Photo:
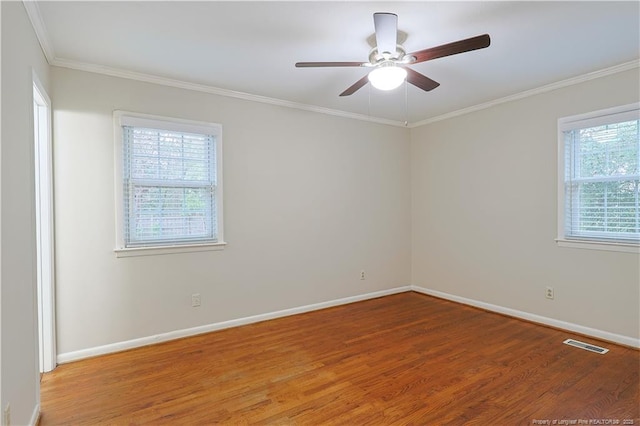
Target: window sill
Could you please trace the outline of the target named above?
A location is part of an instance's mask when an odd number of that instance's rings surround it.
[[[219,242],[217,243],[183,245],[165,246],[147,247],[125,248],[118,248],[114,250],[116,257],[120,258],[125,257],[148,256],[157,255],[176,254],[196,252],[207,251],[215,251],[222,250],[226,247],[226,242]]]
[[[633,253],[640,254],[640,245],[631,243],[597,241],[585,240],[571,240],[559,238],[555,240],[558,246],[561,247],[610,251]]]

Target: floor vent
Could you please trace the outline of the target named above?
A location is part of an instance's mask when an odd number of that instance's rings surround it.
[[[568,339],[563,342],[564,343],[571,346],[572,346],[593,352],[599,353],[600,354],[604,354],[608,352],[609,350],[601,347],[582,342],[572,339]]]

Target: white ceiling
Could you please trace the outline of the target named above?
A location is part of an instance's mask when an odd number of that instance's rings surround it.
[[[125,71],[208,87],[212,90],[232,91],[287,104],[294,103],[399,122],[415,123],[597,71],[635,66],[640,56],[640,2],[518,2],[347,2],[270,2],[153,2],[44,1],[27,7],[50,63],[75,68],[106,71],[115,74]],[[385,94],[367,85],[348,98],[337,95],[367,73],[366,68],[328,68],[298,69],[293,66],[296,61],[366,61],[371,46],[368,42],[374,31],[372,14],[380,11],[397,13],[399,31],[406,33],[405,49],[410,52],[486,33],[490,34],[492,42],[489,48],[417,64],[411,67],[442,84],[434,91],[424,92],[410,85]]]

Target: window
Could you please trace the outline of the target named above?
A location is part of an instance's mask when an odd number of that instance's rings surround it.
[[[558,121],[559,139],[559,242],[568,243],[597,244],[601,248],[617,250],[624,246],[635,252],[640,241],[640,160],[639,103],[572,117],[563,118]]]
[[[121,112],[115,112],[116,150],[116,184],[118,211],[116,252],[124,255],[164,253],[219,248],[224,244],[222,236],[221,133],[220,125]]]

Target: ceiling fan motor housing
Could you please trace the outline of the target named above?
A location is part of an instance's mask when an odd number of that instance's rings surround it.
[[[388,52],[379,52],[377,46],[372,49],[369,54],[369,62],[370,66],[375,66],[382,62],[389,61],[400,63],[410,63],[405,60],[406,51],[399,43],[396,47],[396,51],[392,53]]]

